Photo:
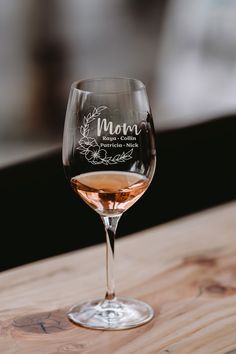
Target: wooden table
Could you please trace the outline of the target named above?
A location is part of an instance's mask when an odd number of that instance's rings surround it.
[[[0,354],[73,354],[77,353],[116,354],[146,353],[205,354],[236,354],[236,204],[235,202],[138,233],[129,237],[118,240],[116,250],[116,268],[117,292],[121,295],[136,297],[150,303],[154,308],[157,314],[153,321],[136,329],[108,332],[85,329],[67,321],[66,312],[72,304],[105,294],[105,274],[105,246],[101,245],[42,261],[5,272],[0,275]]]

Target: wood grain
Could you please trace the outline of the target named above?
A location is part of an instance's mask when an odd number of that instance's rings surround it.
[[[0,354],[73,354],[77,353],[126,354],[138,353],[143,354],[231,354],[236,353],[236,202],[213,209],[118,240],[116,250],[116,277],[118,294],[135,297],[144,300],[153,306],[157,314],[152,322],[136,329],[113,332],[90,330],[74,325],[67,319],[66,314],[72,304],[103,295],[105,291],[105,245],[93,247],[21,267],[0,274]]]

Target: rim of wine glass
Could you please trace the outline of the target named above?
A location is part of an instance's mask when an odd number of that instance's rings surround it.
[[[111,77],[107,76],[109,77],[99,77],[84,79],[78,80],[73,82],[71,86],[73,90],[74,89],[84,93],[90,93],[98,95],[121,94],[126,94],[131,92],[135,92],[139,91],[146,90],[146,86],[145,85],[141,80],[129,77],[121,77],[117,76]],[[100,92],[92,91],[81,89],[77,87],[75,87],[79,84],[91,81],[104,81],[106,80],[123,80],[136,82],[136,83],[141,86],[128,91],[126,90],[116,90],[109,92]]]

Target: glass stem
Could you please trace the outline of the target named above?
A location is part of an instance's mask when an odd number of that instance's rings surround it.
[[[106,278],[107,288],[105,298],[105,300],[113,300],[115,297],[115,287],[114,266],[114,255],[115,237],[117,226],[120,218],[120,214],[119,216],[101,216],[103,222],[105,227],[106,237]]]

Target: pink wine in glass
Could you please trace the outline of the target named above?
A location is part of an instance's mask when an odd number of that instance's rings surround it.
[[[76,193],[80,195],[81,198],[101,215],[120,215],[137,201],[147,189],[150,181],[147,177],[136,173],[119,171],[100,171],[98,172],[92,172],[79,175],[71,179],[71,184]]]

